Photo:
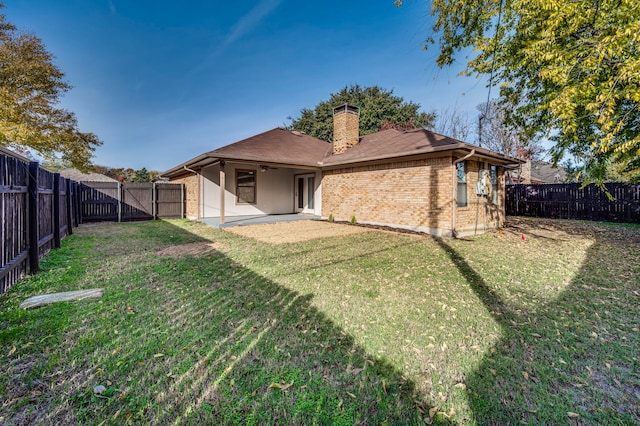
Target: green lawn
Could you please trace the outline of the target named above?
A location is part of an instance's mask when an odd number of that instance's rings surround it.
[[[25,279],[0,298],[0,424],[416,424],[435,423],[472,424],[640,424],[640,227],[569,221],[514,219],[504,231],[461,241],[375,231],[348,236],[273,246],[185,220],[84,226],[42,261],[42,273]],[[51,305],[26,311],[17,307],[29,295],[104,286],[103,298]],[[216,251],[183,257],[159,256],[158,250],[194,242],[215,242]],[[94,395],[94,386],[102,384],[107,390]]]

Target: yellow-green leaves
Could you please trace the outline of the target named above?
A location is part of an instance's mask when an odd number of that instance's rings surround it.
[[[640,9],[634,0],[569,1],[556,0],[432,0],[430,9],[436,20],[433,28],[441,54],[437,63],[442,66],[450,64],[458,51],[470,47],[475,53],[467,63],[466,74],[493,74],[493,84],[500,85],[502,98],[517,106],[511,119],[525,126],[529,132],[553,137],[557,156],[567,151],[580,156],[587,162],[619,162],[640,171]]]

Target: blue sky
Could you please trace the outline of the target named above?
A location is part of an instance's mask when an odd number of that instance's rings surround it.
[[[279,0],[235,1],[59,0],[7,0],[4,12],[11,23],[40,37],[74,88],[63,97],[62,106],[76,113],[81,130],[96,133],[104,143],[96,152],[94,163],[108,166],[165,170],[202,153],[288,123],[287,117],[297,117],[302,108],[314,106],[347,85],[380,86],[407,100],[419,103],[424,111],[459,108],[475,120],[475,106],[487,99],[487,88],[481,79],[458,77],[461,65],[446,69],[435,67],[436,52],[421,49],[430,28],[427,3],[407,2],[398,10],[392,0],[310,1]]]

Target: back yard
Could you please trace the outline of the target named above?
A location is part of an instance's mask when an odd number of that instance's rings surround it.
[[[605,224],[513,218],[505,231],[464,241],[373,231],[276,244],[186,221],[170,221],[84,226],[42,261],[43,273],[23,280],[0,299],[0,424],[114,424],[137,423],[176,424],[405,424],[443,423],[464,424],[631,424],[640,422],[640,228]],[[39,293],[105,287],[103,298],[51,305],[25,311],[17,307],[25,298]],[[94,393],[95,385],[104,385],[103,393]]]

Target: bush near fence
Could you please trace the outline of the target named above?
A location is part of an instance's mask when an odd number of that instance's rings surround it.
[[[8,289],[28,271],[34,274],[38,269],[40,259],[52,249],[60,246],[61,240],[72,233],[79,224],[98,220],[121,221],[178,218],[184,217],[184,187],[180,184],[156,183],[135,184],[107,183],[81,183],[69,180],[40,167],[39,164],[0,148],[0,294]]]
[[[579,183],[563,184],[511,185],[506,187],[506,214],[517,216],[531,216],[549,218],[558,218],[629,223],[640,223],[640,185],[636,184],[606,183],[605,186],[611,197],[607,196],[607,193],[597,186],[592,184],[584,187]]]

